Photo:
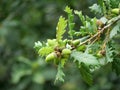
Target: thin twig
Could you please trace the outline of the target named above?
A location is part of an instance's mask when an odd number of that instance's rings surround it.
[[[79,44],[82,45],[90,41],[96,37],[100,34],[104,32],[103,31],[110,27],[111,26],[119,20],[120,20],[120,15],[116,17],[111,19],[112,20],[109,20],[107,25],[103,27],[103,28],[90,38]]]

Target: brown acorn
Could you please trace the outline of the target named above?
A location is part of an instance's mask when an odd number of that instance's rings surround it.
[[[97,20],[96,23],[98,27],[98,29],[101,29],[104,25],[104,24],[101,20]]]

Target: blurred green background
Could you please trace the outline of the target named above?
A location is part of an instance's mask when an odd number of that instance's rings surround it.
[[[64,15],[65,17],[64,9],[66,5],[67,5],[74,9],[81,10],[83,11],[83,13],[88,15],[92,17],[95,15],[89,12],[91,11],[87,8],[98,1],[96,0],[0,0],[0,90],[120,90],[120,77],[116,76],[109,67],[110,66],[105,66],[106,70],[102,68],[94,73],[94,83],[92,86],[88,86],[81,78],[79,71],[75,66],[74,64],[68,63],[65,68],[64,72],[66,73],[65,82],[54,85],[54,81],[56,73],[56,68],[55,66],[50,64],[46,64],[43,59],[38,56],[33,47],[34,47],[34,42],[39,41],[37,40],[44,41],[48,38],[55,38],[55,31],[57,22],[60,15]],[[75,19],[77,23],[80,20],[76,19]]]

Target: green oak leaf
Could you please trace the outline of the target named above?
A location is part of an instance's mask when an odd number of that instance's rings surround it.
[[[64,82],[64,79],[63,78],[65,75],[62,69],[63,68],[60,62],[58,66],[58,71],[56,76],[55,83],[59,80],[60,81]]]
[[[119,31],[120,33],[120,20],[113,28],[110,33],[110,38],[113,38]]]
[[[79,68],[82,78],[87,84],[92,85],[93,81],[93,78],[91,73],[89,69],[89,67],[88,67],[84,64],[82,63],[80,68]]]
[[[79,64],[83,63],[88,66],[91,65],[99,65],[99,63],[96,57],[91,54],[79,52],[77,51],[73,51],[71,55],[72,58],[75,58],[73,59],[79,63]]]
[[[65,18],[61,16],[60,15],[59,21],[56,28],[56,38],[59,43],[60,39],[61,41],[63,37],[63,33],[64,34],[66,30],[65,29],[67,25],[67,20],[65,20]]]

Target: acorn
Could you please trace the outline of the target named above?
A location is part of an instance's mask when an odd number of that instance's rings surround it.
[[[92,54],[93,53],[92,49],[90,49],[88,50],[89,54]]]
[[[71,54],[71,50],[69,49],[63,49],[62,51],[62,55],[67,55]]]
[[[77,50],[80,51],[84,51],[86,49],[86,45],[82,45],[78,47]]]
[[[97,20],[96,23],[98,27],[98,29],[101,29],[104,25],[104,24],[101,20]]]
[[[119,8],[115,8],[110,11],[115,14],[119,14],[120,13],[120,9]]]
[[[48,55],[47,56],[45,60],[47,62],[51,61],[57,58],[57,57],[56,53],[53,52]]]
[[[74,43],[72,44],[76,46],[80,44],[80,40],[78,39],[76,40],[75,40],[71,43]]]

